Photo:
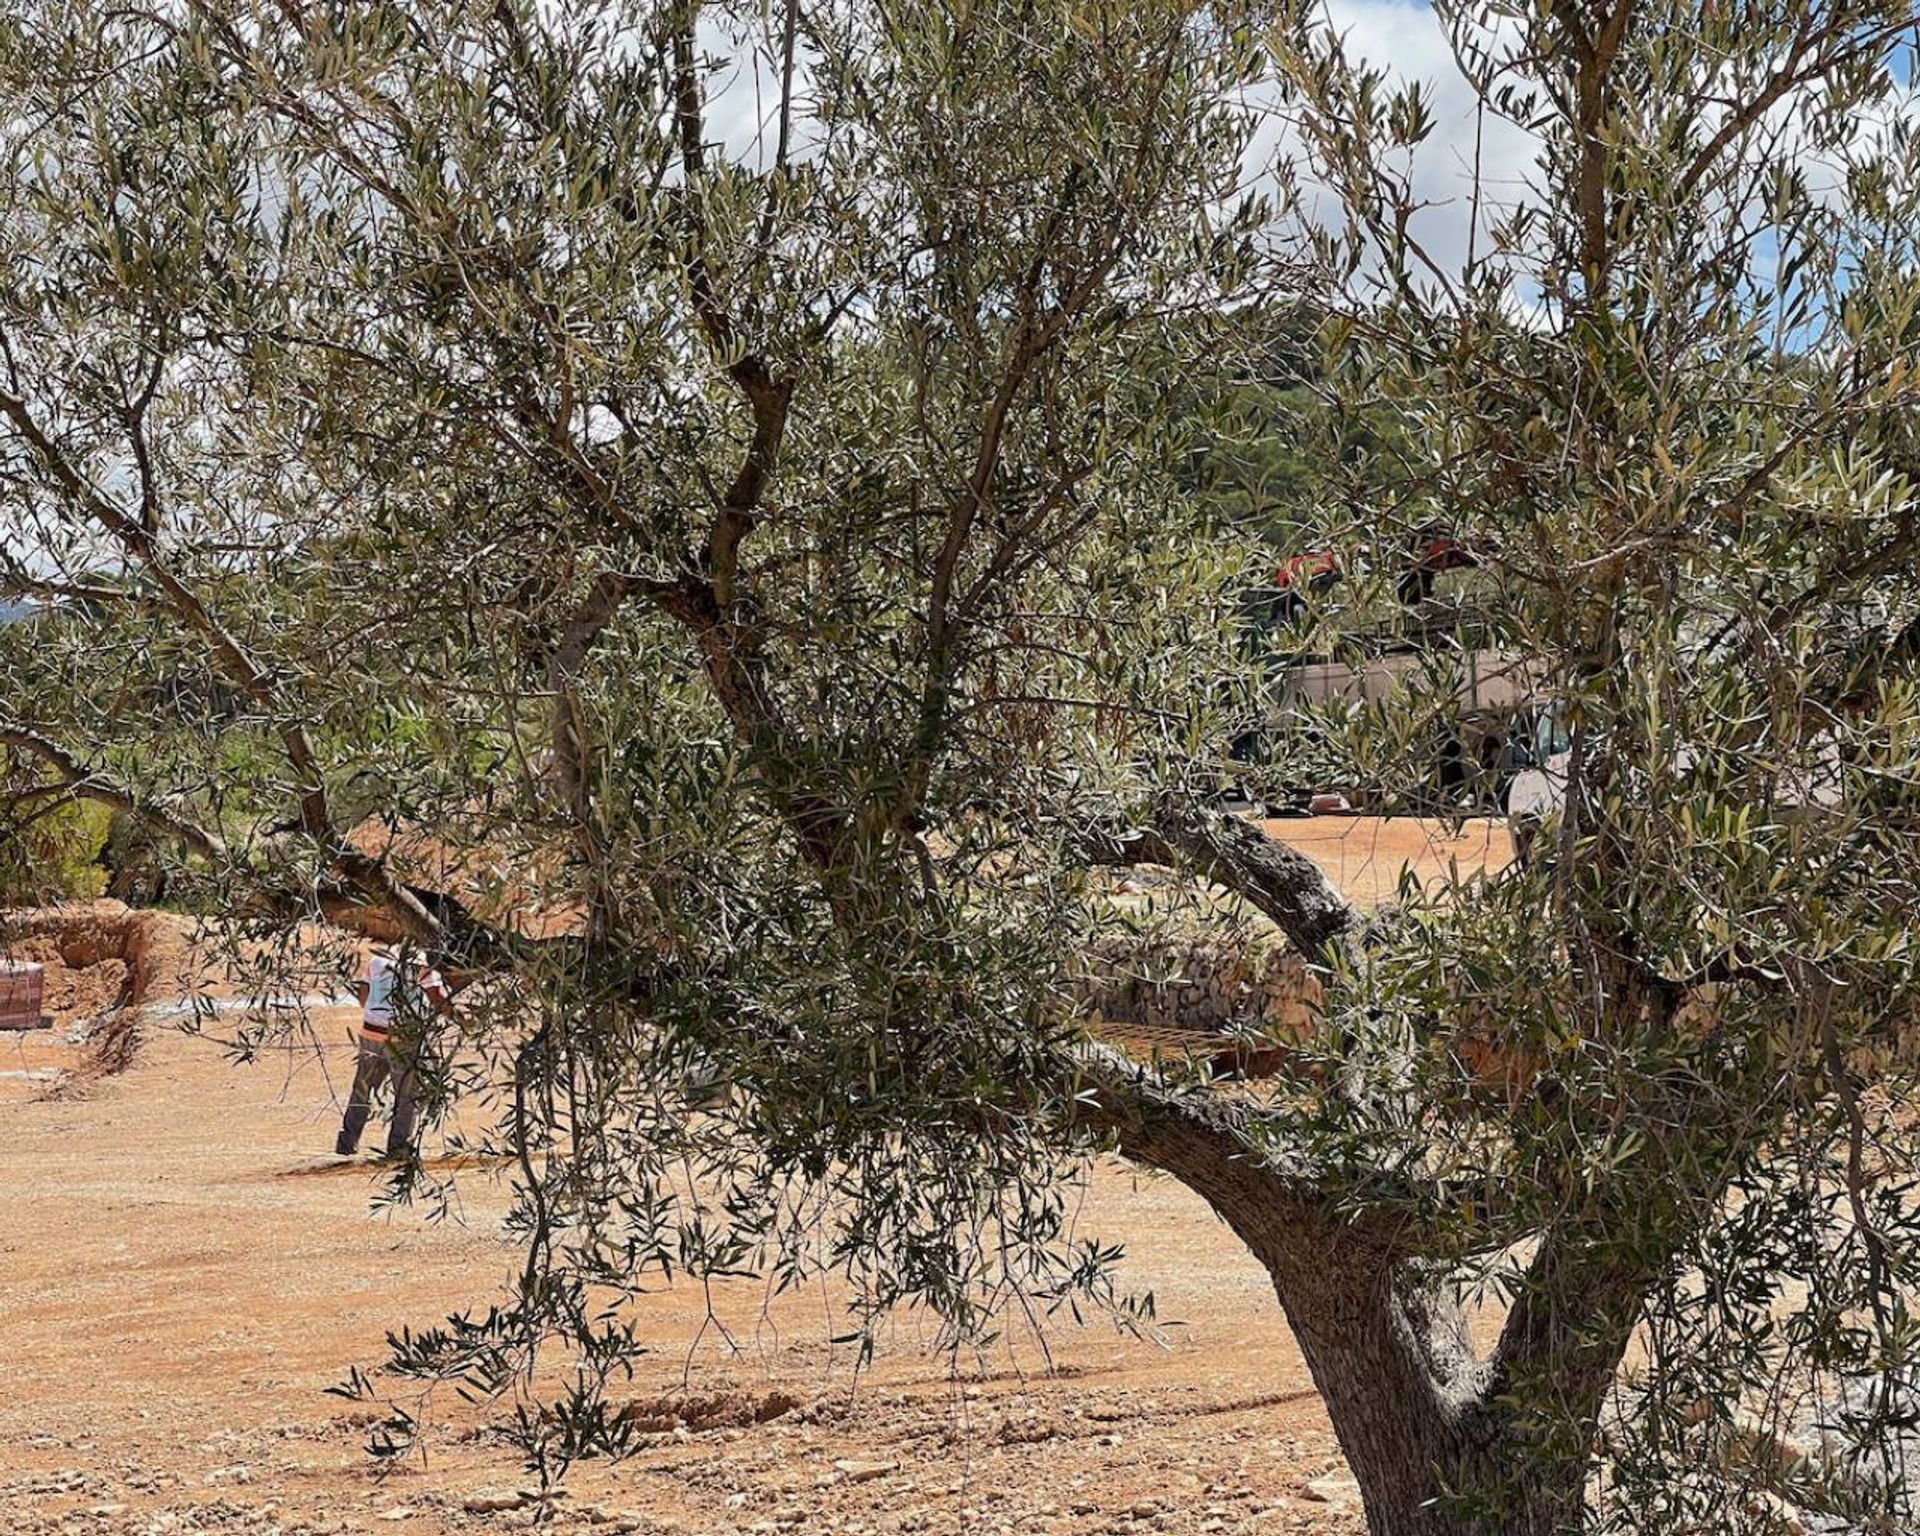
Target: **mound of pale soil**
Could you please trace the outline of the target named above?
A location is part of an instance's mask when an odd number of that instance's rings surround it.
[[[582,932],[586,913],[576,897],[566,894],[561,851],[557,846],[516,847],[505,844],[478,814],[471,819],[451,817],[437,829],[408,825],[397,826],[370,817],[351,830],[347,841],[360,852],[385,864],[394,876],[409,886],[454,898],[481,918],[531,938],[547,938]],[[390,942],[401,937],[397,928],[370,909],[363,918],[368,934]]]

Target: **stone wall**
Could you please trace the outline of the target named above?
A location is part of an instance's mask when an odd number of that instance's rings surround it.
[[[1096,942],[1089,953],[1079,992],[1090,1012],[1111,1021],[1206,1032],[1247,1025],[1282,1039],[1298,1039],[1306,1033],[1318,987],[1299,956],[1275,943],[1241,945],[1215,940],[1111,935]]]

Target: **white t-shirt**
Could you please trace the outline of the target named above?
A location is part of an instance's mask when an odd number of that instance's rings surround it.
[[[403,1007],[418,1006],[417,998],[410,995],[399,965],[392,955],[377,951],[369,957],[365,977],[367,995],[363,1010],[363,1023],[385,1029],[390,1027]],[[445,981],[437,970],[422,964],[416,972],[418,987],[430,1000],[437,1001],[445,995]]]

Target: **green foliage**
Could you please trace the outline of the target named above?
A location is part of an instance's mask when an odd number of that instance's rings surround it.
[[[1071,1221],[1077,1173],[1103,1147],[1170,1170],[1214,1203],[1273,1274],[1381,1530],[1726,1529],[1744,1488],[1705,1474],[1709,1436],[1770,1390],[1840,1384],[1861,1458],[1901,1448],[1919,1256],[1897,1043],[1914,1016],[1920,655],[1913,512],[1920,161],[1894,63],[1913,19],[1900,5],[1441,7],[1479,106],[1538,140],[1537,185],[1481,198],[1469,255],[1437,260],[1412,165],[1436,126],[1430,97],[1387,79],[1304,13],[1184,3],[358,6],[292,18],[210,3],[177,18],[14,0],[0,29],[1,593],[57,602],[61,621],[0,635],[5,739],[66,792],[126,804],[201,862],[210,892],[278,928],[315,915],[395,924],[480,976],[453,1037],[418,1042],[430,1112],[466,1094],[495,1114],[475,1149],[511,1156],[525,1275],[498,1310],[394,1341],[404,1374],[529,1394],[536,1350],[559,1342],[580,1372],[561,1412],[518,1416],[541,1470],[624,1448],[604,1395],[643,1336],[647,1288],[680,1277],[847,1278],[852,1343],[890,1306],[927,1306],[956,1346],[1050,1309],[1145,1319]],[[1244,595],[1286,554],[1328,550],[1345,576],[1270,637],[1271,668],[1315,651],[1416,658],[1368,699],[1288,712],[1263,753],[1276,788],[1351,774],[1396,810],[1423,809],[1474,657],[1507,658],[1571,731],[1572,760],[1528,861],[1353,914],[1313,871],[1199,805],[1282,680],[1250,666]],[[1223,883],[1303,947],[1324,984],[1316,1030],[1270,1089],[1160,1079],[1088,1041],[1074,978],[1090,943],[1129,920],[1094,866],[1116,856],[1176,863],[1192,921],[1221,920]],[[719,142],[708,102],[740,68],[758,68],[773,108],[757,146]],[[1409,558],[1437,527],[1475,557],[1452,592],[1402,594]],[[1278,88],[1296,160],[1249,197],[1243,161]],[[1466,1352],[1463,1304],[1481,1294],[1504,1309],[1493,1352]],[[1910,1489],[1861,1478],[1864,1504],[1907,1519]],[[1311,176],[1339,217],[1288,197]]]
[[[0,821],[0,905],[26,906],[93,899],[103,893],[108,875],[100,860],[107,841],[110,814],[104,807],[89,803],[46,806],[43,802],[38,812],[19,807]]]

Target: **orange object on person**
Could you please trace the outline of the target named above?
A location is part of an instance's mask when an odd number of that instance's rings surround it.
[[[1321,578],[1338,575],[1338,567],[1335,553],[1330,550],[1290,557],[1281,562],[1276,573],[1275,584],[1282,589],[1311,586]]]

